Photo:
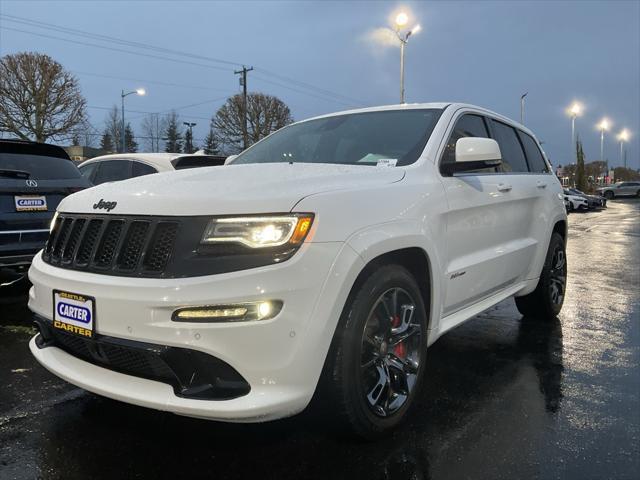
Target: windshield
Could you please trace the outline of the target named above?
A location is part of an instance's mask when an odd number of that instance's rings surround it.
[[[232,164],[270,163],[279,162],[308,163],[328,163],[358,165],[407,165],[415,162],[422,152],[442,112],[442,109],[409,109],[348,114],[303,122],[286,127],[282,129],[253,146],[233,160]]]
[[[80,178],[80,173],[76,166],[69,160],[61,158],[28,154],[0,153],[0,172],[4,172],[0,176],[7,176],[11,175],[15,178],[27,178],[45,180],[50,180],[71,179]]]

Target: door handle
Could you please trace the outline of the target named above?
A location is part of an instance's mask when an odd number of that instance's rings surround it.
[[[537,188],[545,188],[547,187],[547,183],[540,181],[538,181],[537,184]]]
[[[508,184],[499,183],[497,187],[497,190],[501,192],[507,192],[512,190],[512,186]]]

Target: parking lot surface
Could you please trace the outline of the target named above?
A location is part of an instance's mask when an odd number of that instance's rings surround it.
[[[22,287],[4,293],[0,301],[0,439],[0,479],[203,478],[324,479],[328,478],[413,479],[637,478],[640,467],[640,201],[612,201],[607,211],[570,214],[568,251],[569,277],[565,306],[558,320],[547,323],[520,317],[512,300],[503,302],[441,338],[429,349],[426,386],[407,424],[387,438],[371,444],[341,437],[325,425],[327,412],[317,408],[290,419],[259,425],[234,425],[191,419],[131,406],[87,393],[54,377],[37,364],[28,351],[27,342],[33,333]]]

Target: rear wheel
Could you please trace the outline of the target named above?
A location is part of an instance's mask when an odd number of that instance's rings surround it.
[[[544,265],[537,287],[532,293],[515,299],[518,310],[522,315],[540,318],[547,320],[555,317],[560,313],[564,299],[566,287],[567,268],[565,242],[560,234],[553,232]]]
[[[398,265],[388,265],[378,268],[350,297],[350,302],[345,308],[330,354],[328,368],[330,393],[338,407],[340,418],[353,434],[366,438],[374,438],[395,427],[401,422],[410,408],[419,390],[425,366],[427,334],[427,318],[420,290],[413,276],[404,268]]]

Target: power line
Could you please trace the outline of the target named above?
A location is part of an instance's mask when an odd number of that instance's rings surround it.
[[[79,75],[83,75],[96,77],[101,78],[123,80],[127,81],[138,82],[146,84],[155,84],[164,86],[177,87],[191,89],[209,90],[222,91],[226,91],[225,89],[193,85],[181,84],[168,82],[164,82],[156,80],[143,79],[137,78],[125,77],[87,72],[82,71],[72,70],[72,73]]]
[[[242,65],[238,62],[234,62],[156,46],[140,42],[135,42],[124,40],[114,37],[92,33],[76,29],[63,27],[57,25],[4,14],[0,14],[6,20],[39,28],[57,31],[69,35],[74,35],[104,41],[109,41],[125,46],[150,50],[183,57],[188,57],[211,62],[232,65]],[[366,102],[343,95],[279,74],[260,68],[261,72],[297,86],[314,92],[316,97],[320,95],[330,98],[331,100],[342,99],[341,103],[345,104],[344,100],[348,101],[350,105],[364,105]],[[48,38],[99,48],[164,60],[223,70],[227,70],[219,67],[154,55],[147,54],[98,45],[85,43],[35,32],[6,27],[6,29]],[[295,90],[300,93],[310,95],[307,91]],[[276,85],[284,86],[275,82],[270,82]]]
[[[3,26],[3,30],[8,30],[57,40],[78,45],[104,49],[124,53],[162,60],[191,65],[200,66],[206,68],[224,71],[229,71],[226,68],[183,60],[174,59],[172,58],[132,51],[90,43],[73,40],[46,34],[24,30]]]

